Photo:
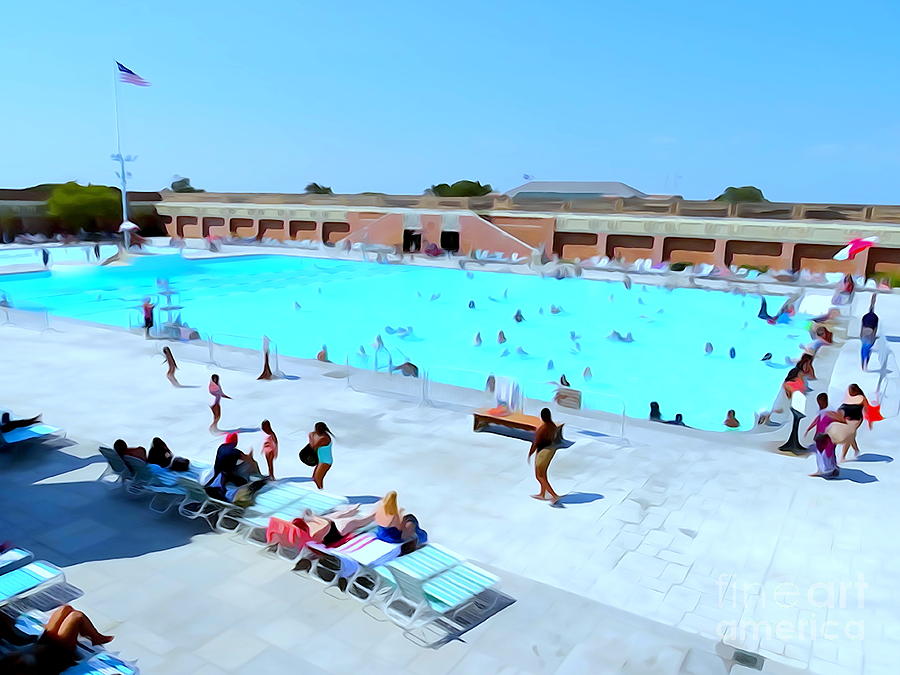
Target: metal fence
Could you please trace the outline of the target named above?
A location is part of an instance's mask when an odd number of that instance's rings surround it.
[[[0,317],[3,325],[10,325],[29,330],[33,330],[42,332],[50,330],[50,322],[49,313],[45,310],[27,310],[9,307],[0,307]]]

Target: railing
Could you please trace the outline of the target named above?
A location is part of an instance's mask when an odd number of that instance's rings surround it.
[[[425,380],[420,377],[405,376],[398,370],[385,370],[379,371],[353,366],[348,359],[347,368],[347,382],[349,387],[357,392],[389,397],[409,402],[423,404],[425,400]]]
[[[50,330],[49,313],[45,310],[27,310],[9,307],[0,307],[0,316],[3,320],[3,325],[10,325],[29,330],[34,330],[42,332]]]
[[[892,418],[900,415],[900,367],[894,353],[885,337],[881,335],[876,340],[870,361],[871,368],[871,359],[877,358],[879,365],[878,371],[884,374],[879,379],[877,392],[878,400],[881,406],[881,413],[886,418]]]

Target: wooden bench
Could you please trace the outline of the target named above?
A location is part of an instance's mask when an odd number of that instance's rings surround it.
[[[481,431],[486,427],[491,424],[529,432],[534,432],[541,424],[541,419],[536,416],[519,413],[511,413],[503,416],[491,414],[487,409],[476,410],[473,414],[474,418],[473,430],[477,432]]]

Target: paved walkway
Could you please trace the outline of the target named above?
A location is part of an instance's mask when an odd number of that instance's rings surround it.
[[[885,517],[900,508],[898,468],[891,461],[900,424],[892,419],[860,434],[865,460],[848,464],[839,482],[807,478],[814,460],[774,454],[785,434],[707,434],[631,422],[628,448],[576,436],[573,448],[558,453],[550,472],[556,490],[569,493],[565,509],[554,509],[527,497],[534,489],[523,442],[471,431],[470,416],[414,406],[348,391],[341,380],[301,373],[301,379],[258,383],[250,373],[222,372],[222,386],[236,400],[224,402],[223,427],[254,427],[267,416],[282,439],[279,475],[309,475],[295,456],[313,422],[324,418],[336,433],[335,464],[327,478],[327,489],[350,496],[379,496],[391,488],[399,490],[401,506],[417,514],[433,538],[495,571],[516,603],[471,633],[468,644],[452,644],[435,652],[409,647],[394,627],[368,619],[352,602],[335,600],[254,551],[176,520],[155,520],[139,505],[120,501],[90,482],[100,471],[90,440],[109,442],[119,436],[144,445],[161,434],[176,453],[210,460],[219,441],[208,434],[207,367],[183,362],[180,380],[197,388],[173,389],[165,380],[158,343],[111,330],[66,325],[65,332],[38,333],[0,327],[0,399],[22,414],[41,412],[82,444],[57,452],[34,448],[1,459],[16,489],[0,492],[0,527],[16,541],[66,566],[71,580],[87,592],[78,604],[100,615],[100,629],[118,632],[124,655],[141,657],[146,672],[267,672],[310,663],[326,672],[513,672],[558,673],[593,672],[726,673],[735,646],[764,656],[769,672],[893,673],[892,657],[900,645],[899,542]],[[838,359],[835,382],[853,381],[853,359]],[[241,447],[260,446],[260,434],[243,433]]]

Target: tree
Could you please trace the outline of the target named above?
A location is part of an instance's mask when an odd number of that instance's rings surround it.
[[[121,217],[121,194],[119,190],[108,186],[96,185],[82,186],[75,182],[68,182],[53,187],[47,202],[47,210],[50,216],[55,217],[65,229],[76,231],[81,229],[88,230],[95,230],[104,225],[116,223]]]
[[[488,194],[492,191],[492,187],[489,183],[483,185],[477,181],[462,180],[456,182],[451,185],[444,183],[434,185],[429,189],[434,195],[442,197],[469,197],[482,196]]]
[[[190,178],[175,176],[169,188],[174,192],[179,193],[189,193],[204,192],[204,190],[196,188],[190,185]]]
[[[722,194],[715,198],[716,201],[725,201],[730,203],[751,202],[763,202],[767,201],[760,189],[753,186],[745,186],[741,187],[728,187]]]
[[[325,186],[319,184],[315,182],[312,182],[305,187],[305,193],[310,194],[333,194],[332,188]]]

